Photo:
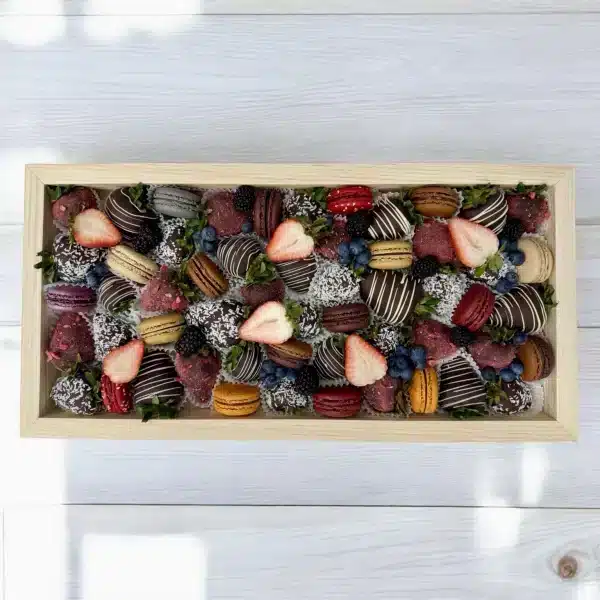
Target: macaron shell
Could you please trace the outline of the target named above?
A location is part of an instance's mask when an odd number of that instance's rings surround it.
[[[312,356],[312,347],[310,344],[294,339],[281,344],[267,345],[266,350],[268,358],[281,366],[297,369],[309,361]]]
[[[434,368],[425,368],[427,369],[415,371],[409,387],[409,392],[411,408],[414,413],[423,414],[430,414],[436,412],[438,405],[438,380],[436,372]]]
[[[93,289],[83,286],[65,284],[67,285],[55,285],[46,289],[45,294],[48,308],[58,313],[69,312],[88,312],[94,309],[96,305],[96,293]]]
[[[213,391],[213,406],[216,412],[224,416],[247,416],[256,412],[260,403],[259,387],[243,384],[224,383],[215,387]]]
[[[521,377],[523,381],[536,381],[548,377],[553,371],[555,364],[555,354],[551,344],[546,340],[537,336],[530,336],[525,343],[519,347],[517,354],[524,366],[524,371]]]
[[[516,267],[520,282],[525,283],[541,283],[547,281],[551,276],[554,266],[554,257],[552,251],[543,239],[532,237],[524,237],[519,240],[518,247],[525,255],[525,260],[523,264]]]
[[[474,332],[482,328],[493,312],[495,301],[495,296],[486,286],[478,284],[473,284],[461,299],[454,312],[452,318],[452,322],[456,325],[465,327]]]
[[[184,189],[173,187],[159,187],[154,190],[152,203],[156,211],[167,216],[190,219],[197,217],[201,201],[200,196],[190,191]]]
[[[256,192],[256,197],[253,212],[254,231],[258,235],[268,240],[271,236],[281,221],[283,212],[283,203],[281,191],[277,189],[261,189]]]
[[[205,254],[201,253],[197,253],[188,261],[186,270],[188,275],[203,294],[210,298],[216,298],[228,291],[229,285],[227,280],[217,265]]]
[[[412,190],[410,194],[410,199],[414,206],[416,211],[425,216],[447,218],[451,217],[456,211],[459,201],[458,194],[450,188],[442,186],[421,186]]]
[[[108,251],[106,259],[106,265],[114,274],[135,282],[144,285],[158,272],[159,268],[155,262],[143,255],[124,245],[117,245]]]
[[[148,318],[141,321],[138,327],[139,334],[147,345],[156,345],[173,343],[177,341],[181,335],[185,326],[185,320],[182,315],[175,313],[157,316]]]
[[[413,261],[412,248],[411,242],[400,240],[392,240],[390,241],[375,241],[370,245],[371,259],[368,266],[374,269],[389,270],[400,269],[410,267]]]
[[[313,407],[316,413],[326,417],[335,418],[345,418],[354,416],[360,411],[361,403],[361,391],[351,386],[321,388],[318,392],[313,395]]]
[[[365,328],[369,325],[369,309],[365,304],[359,303],[353,303],[332,307],[323,308],[322,319],[322,323],[323,327],[332,332],[339,333],[351,332]]]

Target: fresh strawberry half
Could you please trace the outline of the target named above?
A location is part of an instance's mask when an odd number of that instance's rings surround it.
[[[293,325],[287,314],[286,308],[282,303],[274,301],[270,301],[258,307],[244,323],[239,327],[239,337],[243,340],[268,344],[279,344],[283,343],[293,336]]]
[[[345,371],[346,379],[353,385],[357,387],[363,387],[374,383],[385,376],[387,371],[387,364],[385,356],[359,336],[355,334],[351,334],[346,340],[345,349]]]
[[[90,248],[98,248],[117,246],[121,241],[122,236],[120,232],[103,212],[97,209],[92,208],[84,211],[78,214],[73,221],[72,232],[75,240],[79,245]]]
[[[144,352],[144,344],[142,340],[137,339],[131,341],[124,345],[116,348],[107,354],[103,361],[103,373],[108,376],[111,381],[116,384],[123,384],[132,381],[136,376],[139,370],[142,360]]]
[[[72,219],[78,214],[87,209],[96,208],[97,204],[95,194],[90,188],[82,187],[71,189],[61,186],[57,186],[49,190],[53,200],[52,207],[52,216],[54,221],[66,228],[68,227]]]
[[[499,245],[498,238],[494,232],[486,227],[465,219],[454,217],[449,220],[448,224],[453,246],[457,256],[461,263],[468,267],[477,267],[482,265],[486,262],[488,258],[497,252]]]
[[[370,210],[373,206],[373,195],[372,191],[369,187],[357,185],[355,186],[343,186],[330,191],[327,198],[327,208],[329,212],[336,214],[349,214],[357,212],[361,210]]]
[[[101,394],[103,403],[109,413],[115,413],[124,414],[130,412],[132,408],[132,396],[130,388],[127,384],[119,384],[113,383],[107,375],[103,374],[101,378]]]
[[[308,257],[312,253],[315,243],[313,238],[305,232],[305,227],[301,222],[293,219],[288,219],[279,225],[274,232],[266,248],[266,253],[269,259],[274,262],[283,262],[291,260],[295,260]]]

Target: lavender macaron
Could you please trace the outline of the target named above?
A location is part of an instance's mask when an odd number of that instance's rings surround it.
[[[51,310],[58,313],[63,313],[70,312],[83,313],[93,311],[96,305],[96,294],[94,290],[88,287],[80,285],[75,285],[65,284],[63,285],[55,285],[47,288],[45,294],[48,307]]]
[[[201,204],[201,197],[197,194],[184,189],[173,187],[159,187],[154,190],[152,202],[155,210],[159,213],[168,216],[188,219],[197,218]]]

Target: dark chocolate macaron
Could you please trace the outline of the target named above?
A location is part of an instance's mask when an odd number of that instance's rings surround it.
[[[110,313],[116,313],[125,311],[130,307],[136,296],[136,291],[133,284],[122,278],[115,276],[108,276],[101,284],[98,293],[98,301],[100,306]]]
[[[303,259],[281,262],[276,264],[277,271],[288,288],[300,294],[306,294],[309,289],[317,268],[314,254],[308,257]]]
[[[281,221],[282,217],[283,205],[282,195],[279,189],[261,189],[255,191],[255,201],[253,209],[253,220],[255,233],[261,237],[269,240],[274,231]]]
[[[529,336],[527,340],[518,350],[518,356],[524,366],[524,371],[521,378],[525,381],[536,381],[548,377],[553,371],[555,364],[555,355],[551,343],[539,336]]]
[[[267,345],[266,348],[268,358],[277,364],[284,367],[297,369],[308,363],[312,356],[312,348],[310,344],[297,340],[293,338],[283,343],[275,345]]]
[[[89,287],[77,285],[56,285],[47,288],[45,292],[46,300],[49,309],[59,313],[68,312],[89,312],[95,308],[96,304],[96,292]]]
[[[357,330],[366,328],[369,324],[369,309],[365,304],[359,303],[351,303],[323,309],[322,325],[331,332],[338,333],[352,332]]]

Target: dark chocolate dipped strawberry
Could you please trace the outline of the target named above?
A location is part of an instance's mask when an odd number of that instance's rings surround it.
[[[463,198],[463,203],[460,217],[481,225],[490,229],[497,234],[503,229],[506,223],[508,208],[504,190],[500,187],[489,185],[466,188],[462,190]]]
[[[105,207],[105,211],[112,222],[122,233],[125,240],[132,241],[136,239],[143,224],[151,224],[158,221],[158,215],[149,207],[148,200],[148,186],[140,183],[134,186],[122,187],[112,191],[108,196]]]

